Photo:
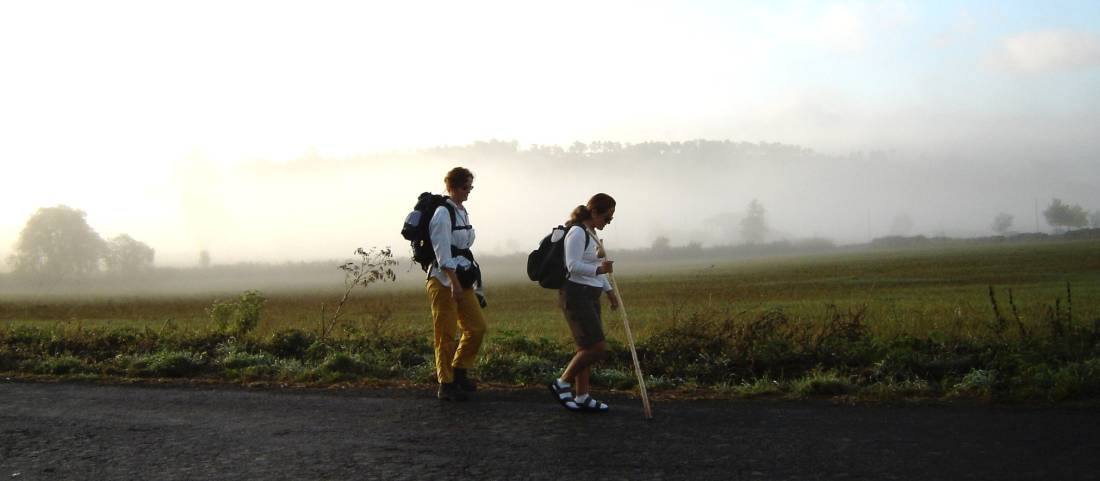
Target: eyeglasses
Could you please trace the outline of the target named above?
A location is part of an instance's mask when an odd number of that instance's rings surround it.
[[[459,188],[466,191],[470,191],[474,188],[472,184],[468,184],[468,185],[462,186]]]

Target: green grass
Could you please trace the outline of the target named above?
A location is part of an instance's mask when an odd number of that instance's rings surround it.
[[[992,315],[987,286],[994,285],[1005,315],[1011,314],[1005,290],[1011,287],[1020,317],[1027,321],[1042,317],[1043,311],[1060,297],[1065,304],[1067,281],[1072,288],[1074,316],[1084,319],[1100,317],[1100,243],[1093,241],[867,253],[800,258],[778,258],[716,264],[659,264],[621,268],[617,278],[636,336],[646,338],[652,329],[696,313],[757,313],[776,308],[795,318],[822,318],[830,306],[865,309],[874,333],[888,335],[906,333],[920,335],[933,331],[973,331]],[[207,325],[210,319],[206,312],[217,297],[209,296],[126,298],[120,297],[79,299],[54,298],[35,300],[11,299],[0,301],[0,322],[10,325],[109,327],[159,327],[167,323],[188,329]],[[535,337],[566,338],[568,334],[556,305],[555,293],[528,282],[493,284],[493,271],[486,272],[490,306],[486,313],[492,329],[507,330]],[[431,316],[423,290],[398,290],[359,291],[346,308],[346,329],[365,331],[386,330],[409,325],[426,326]],[[259,329],[262,334],[285,328],[316,329],[324,302],[330,314],[338,296],[335,288],[329,292],[267,294]],[[604,320],[612,332],[620,325],[617,313],[607,312]],[[341,280],[334,272],[334,287]],[[224,301],[237,295],[220,296]]]
[[[964,397],[988,399],[1093,399],[1100,391],[1100,266],[1100,241],[1079,241],[847,253],[809,257],[781,257],[722,263],[703,259],[691,262],[615,266],[648,380],[655,390],[702,388],[732,396],[852,396],[885,399],[903,397]],[[233,299],[246,299],[239,294],[215,296],[70,298],[6,298],[0,301],[0,371],[63,376],[210,377],[233,380],[271,380],[326,383],[362,379],[431,381],[430,314],[425,293],[419,289],[372,289],[355,294],[331,340],[317,340],[322,302],[330,315],[339,292],[263,293],[257,325],[230,322]],[[512,384],[539,383],[562,368],[570,354],[569,333],[556,304],[556,293],[526,282],[493,283],[494,271],[487,269],[490,337],[483,348],[478,371],[483,380]],[[610,388],[632,389],[636,382],[618,314],[604,310],[613,356],[594,374],[594,384]],[[989,298],[992,285],[999,318]],[[224,322],[210,320],[214,311]]]

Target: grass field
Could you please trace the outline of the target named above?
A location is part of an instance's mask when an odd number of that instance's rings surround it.
[[[824,318],[832,305],[844,311],[862,309],[875,335],[911,334],[919,337],[933,331],[979,329],[994,316],[988,290],[992,286],[1007,315],[1010,311],[1006,289],[1011,289],[1022,322],[1034,322],[1058,301],[1072,305],[1077,319],[1100,319],[1100,242],[1076,242],[989,246],[944,250],[879,251],[812,257],[761,259],[735,262],[705,261],[618,266],[617,280],[636,335],[644,338],[652,329],[694,315],[752,316],[766,310],[781,309],[791,318],[810,320]],[[10,325],[142,327],[172,322],[182,327],[197,328],[209,322],[206,310],[217,297],[232,297],[225,295],[72,298],[10,299],[0,301],[0,322]],[[563,338],[568,334],[556,305],[556,293],[514,278],[496,285],[493,270],[487,269],[490,327],[536,337]],[[380,289],[355,290],[343,317],[350,326],[390,329],[430,325],[430,314],[422,288]],[[323,302],[330,312],[339,297],[340,276],[334,271],[332,291],[267,293],[260,328],[261,334],[288,327],[307,329],[317,327]],[[612,331],[619,325],[618,314],[608,311],[604,321]],[[522,271],[522,266],[494,265],[493,269]],[[403,275],[420,277],[419,271]]]
[[[1050,396],[1016,388],[1014,397],[1089,397],[1100,382],[1088,379],[1100,371],[1096,347],[1100,332],[1100,241],[1076,241],[851,253],[803,257],[779,257],[731,262],[707,259],[684,262],[651,262],[641,265],[616,265],[618,280],[634,333],[659,386],[706,386],[751,392],[772,390],[776,378],[784,378],[785,391],[820,390],[814,383],[875,386],[914,382],[938,396],[967,383],[987,384],[985,394],[996,384],[981,377],[997,370],[1021,376],[1023,366],[1047,366],[1049,376],[1068,375],[1077,380],[1069,395]],[[15,333],[28,331],[78,341],[86,333],[144,330],[147,334],[189,332],[192,338],[212,329],[207,311],[216,296],[189,296],[8,298],[0,301],[0,331],[7,330],[8,370],[21,370]],[[568,353],[568,331],[556,306],[556,293],[514,278],[521,265],[487,264],[490,336],[481,368],[491,378],[509,382],[532,382],[560,367]],[[390,354],[376,351],[374,360],[392,365],[383,377],[430,378],[423,361],[431,324],[424,291],[416,288],[372,288],[354,294],[334,335],[353,354],[379,348],[382,339],[404,339],[416,353],[400,362],[377,360]],[[291,329],[313,334],[319,326],[322,302],[330,315],[340,292],[328,291],[266,293],[258,327],[246,336],[258,343],[228,350],[262,352],[257,346]],[[628,363],[620,356],[609,364],[606,385],[631,386]],[[622,325],[617,314],[605,310],[605,324],[614,346],[622,347]],[[320,367],[342,348],[328,348],[313,356]],[[226,356],[225,338],[217,351],[208,345],[207,356]],[[80,355],[55,346],[48,355]],[[903,368],[890,371],[900,355]],[[1068,364],[1073,372],[1056,374]],[[495,285],[493,278],[513,278]],[[305,367],[310,355],[300,355]],[[342,282],[334,275],[334,288]]]

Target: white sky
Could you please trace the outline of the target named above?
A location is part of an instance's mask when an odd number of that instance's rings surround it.
[[[834,154],[870,149],[1001,154],[1033,151],[1076,158],[1100,153],[1095,132],[1100,131],[1100,6],[1095,2],[806,2],[506,2],[118,2],[39,1],[0,3],[0,159],[4,182],[0,197],[0,256],[6,257],[27,218],[39,207],[65,204],[88,211],[89,221],[105,238],[124,232],[157,248],[159,263],[189,264],[204,247],[250,261],[251,243],[291,234],[269,229],[248,205],[262,205],[266,196],[279,195],[272,185],[251,192],[237,184],[255,161],[285,162],[310,155],[332,157],[511,138],[525,145],[600,140],[629,142],[702,138],[792,143]],[[217,227],[255,221],[255,239],[218,239]],[[413,181],[420,165],[390,176]],[[282,260],[275,251],[257,254],[255,260]],[[293,191],[293,177],[278,185]],[[315,251],[308,257],[342,256]]]

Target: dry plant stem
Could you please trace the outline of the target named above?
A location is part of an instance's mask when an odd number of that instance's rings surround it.
[[[397,263],[392,258],[392,253],[389,248],[379,250],[373,248],[367,251],[359,247],[355,252],[361,259],[357,262],[349,262],[337,267],[345,272],[345,291],[338,303],[332,317],[326,321],[324,314],[324,308],[322,304],[322,323],[321,340],[325,339],[334,328],[342,313],[342,309],[349,298],[352,291],[357,285],[365,288],[372,283],[377,282],[396,281],[396,276],[391,267]]]
[[[1025,338],[1029,335],[1027,328],[1022,323],[1016,306],[1014,300],[1012,288],[1008,288],[1007,291],[1008,299],[1017,327],[1020,332],[1021,336]]]
[[[1068,309],[1067,318],[1068,325],[1072,326],[1073,320],[1073,311],[1072,296],[1071,285],[1069,281],[1066,282],[1067,305]]]
[[[995,325],[999,333],[1003,332],[1006,323],[999,309],[995,295],[993,286],[989,284],[988,291],[989,297],[995,317]]]
[[[607,273],[612,288],[619,300],[619,310],[624,326],[624,331],[632,357],[638,382],[640,393],[642,400],[645,419],[652,419],[652,413],[643,374],[640,367],[640,363],[637,354],[634,339],[630,327],[622,293],[617,284],[612,273]],[[606,252],[601,239],[597,236],[594,231],[589,232],[596,241],[601,251]]]
[[[357,275],[349,281],[345,282],[345,291],[338,303],[332,317],[328,320],[327,325],[323,326],[321,338],[325,339],[332,330],[338,321],[341,314],[342,308],[350,296],[351,292],[358,283],[362,276]],[[324,311],[322,306],[322,317]]]

